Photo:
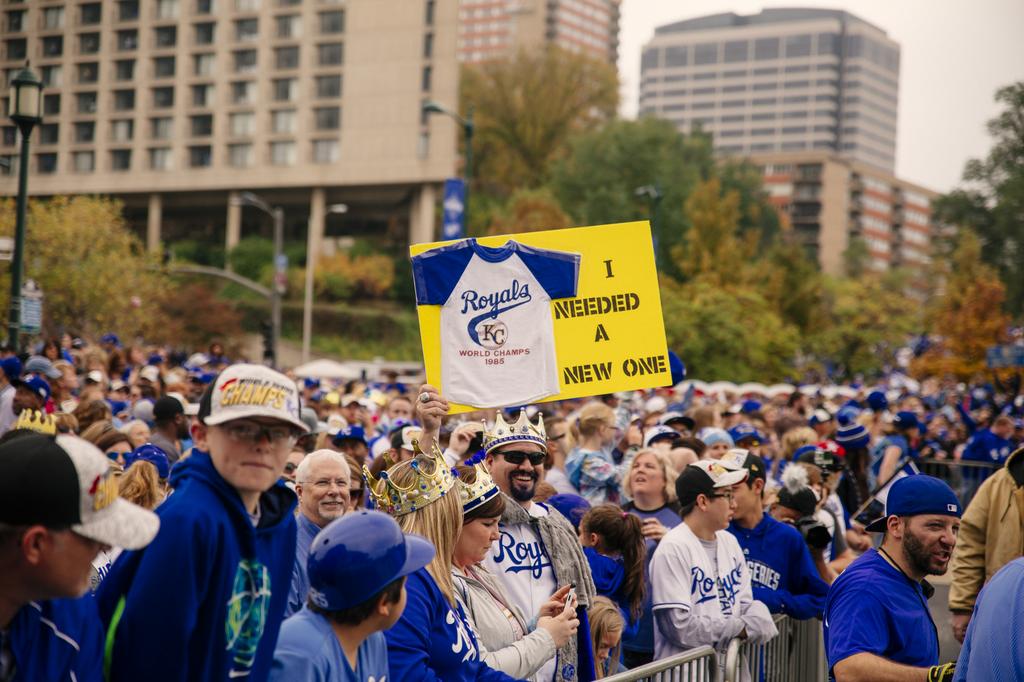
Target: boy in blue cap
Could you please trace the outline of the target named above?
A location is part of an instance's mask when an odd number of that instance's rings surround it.
[[[324,682],[362,682],[366,680],[384,680],[388,674],[387,644],[382,632],[396,623],[406,605],[405,576],[429,564],[436,552],[430,542],[413,534],[403,534],[398,525],[390,516],[377,511],[360,511],[331,522],[314,538],[307,565],[310,584],[308,604],[282,625],[269,678],[271,682],[298,680],[316,680]]]
[[[939,645],[936,628],[926,603],[933,590],[924,577],[944,574],[956,543],[962,508],[953,490],[941,480],[921,474],[900,478],[891,487],[886,502],[885,516],[868,525],[866,531],[885,533],[880,548],[869,550],[850,565],[833,583],[826,598],[823,626],[830,678],[838,682],[854,680],[919,680],[923,682],[947,682],[953,678],[953,664],[938,665]]]

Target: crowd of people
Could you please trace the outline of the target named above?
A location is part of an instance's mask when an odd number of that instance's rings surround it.
[[[0,680],[490,680],[596,680],[708,644],[723,656],[733,638],[761,644],[775,636],[778,616],[821,621],[830,673],[837,680],[1020,680],[1024,670],[1005,611],[1021,588],[1024,541],[1024,402],[1019,383],[962,385],[949,380],[790,390],[719,390],[675,376],[673,387],[455,415],[436,386],[406,386],[396,376],[334,384],[228,358],[219,343],[192,355],[141,345],[126,347],[111,333],[94,343],[65,335],[20,356],[8,350],[0,359]],[[938,635],[928,610],[928,578],[949,568],[954,635],[965,644],[959,662],[939,661]]]

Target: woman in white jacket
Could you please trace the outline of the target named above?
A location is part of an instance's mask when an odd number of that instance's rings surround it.
[[[565,610],[566,586],[556,592],[534,620],[528,622],[508,596],[502,583],[480,564],[499,536],[498,522],[504,509],[505,502],[493,480],[482,464],[457,467],[457,483],[464,511],[464,523],[453,554],[453,574],[456,596],[477,636],[481,659],[488,665],[513,677],[532,680],[538,670],[555,656],[556,650],[576,634],[578,623],[574,609]]]

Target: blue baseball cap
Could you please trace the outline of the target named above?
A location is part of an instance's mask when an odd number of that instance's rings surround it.
[[[303,381],[304,388],[308,389],[319,388],[321,384],[320,380],[316,378],[310,377],[306,377]]]
[[[767,440],[753,425],[742,423],[728,430],[729,435],[737,446],[744,442],[751,440],[756,441],[755,445],[763,443]]]
[[[51,389],[49,383],[41,377],[35,374],[27,374],[22,377],[11,381],[11,384],[16,387],[23,386],[41,398],[44,403],[49,400],[51,393]]]
[[[900,411],[892,418],[892,425],[899,430],[903,430],[920,429],[921,424],[919,422],[915,413],[908,411]]]
[[[334,445],[338,445],[347,440],[361,442],[365,445],[367,444],[364,428],[360,425],[351,425],[339,430],[337,434],[333,437],[332,442]]]
[[[923,474],[905,476],[892,484],[887,497],[884,516],[868,524],[864,530],[871,532],[885,532],[888,517],[893,516],[905,517],[926,514],[948,515],[960,518],[963,512],[961,504],[952,488],[942,480]]]
[[[100,339],[100,343],[120,347],[121,343],[119,338],[116,334],[112,333],[105,333]]]
[[[21,360],[16,356],[13,355],[0,360],[0,367],[6,376],[8,381],[12,382],[20,376],[23,368]]]
[[[170,471],[170,464],[169,459],[165,451],[161,448],[151,443],[145,443],[134,450],[124,455],[125,467],[125,471],[129,468],[137,461],[146,461],[154,465],[160,478],[164,479],[168,478]]]

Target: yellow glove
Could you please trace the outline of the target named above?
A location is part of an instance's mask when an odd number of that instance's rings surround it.
[[[955,662],[932,666],[928,671],[927,682],[952,682],[954,676],[955,666]]]

